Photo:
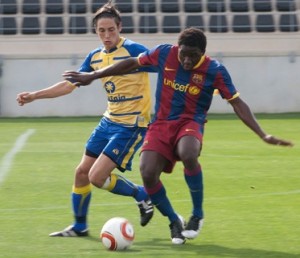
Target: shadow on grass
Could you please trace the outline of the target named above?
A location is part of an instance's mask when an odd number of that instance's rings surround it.
[[[136,240],[131,248],[127,250],[120,251],[114,252],[109,251],[105,254],[109,257],[112,255],[118,257],[120,255],[123,257],[131,257],[132,254],[136,257],[140,255],[144,257],[174,257],[186,258],[193,257],[212,257],[223,258],[221,257],[230,258],[300,258],[299,254],[293,254],[285,252],[276,251],[268,250],[261,250],[253,248],[232,248],[219,245],[211,244],[202,244],[198,242],[188,241],[183,245],[172,245],[169,239],[156,238],[148,241],[140,241]],[[100,246],[102,246],[101,242],[99,238],[95,236],[81,238],[86,241],[98,242]],[[81,249],[81,251],[86,251],[98,253],[102,249],[94,248],[89,248],[89,250]]]
[[[139,251],[147,253],[147,249],[153,253],[153,248],[157,253],[156,257],[159,257],[159,254],[163,254],[164,257],[168,256],[177,257],[216,257],[247,258],[266,258],[270,257],[275,258],[300,258],[299,254],[293,254],[285,252],[274,251],[270,250],[263,250],[248,248],[232,248],[218,245],[210,244],[202,244],[198,242],[187,241],[184,245],[172,245],[170,240],[162,239],[153,239],[152,241],[136,242],[134,243],[135,251]],[[174,252],[176,253],[174,256]]]

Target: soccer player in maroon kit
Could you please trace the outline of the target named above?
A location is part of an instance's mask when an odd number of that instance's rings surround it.
[[[226,68],[216,60],[205,55],[206,45],[206,37],[201,30],[194,28],[186,28],[179,36],[178,45],[163,44],[145,52],[136,58],[129,58],[106,68],[86,74],[70,71],[64,73],[64,77],[77,81],[79,85],[86,85],[97,78],[126,73],[142,66],[154,66],[158,72],[156,93],[155,114],[149,127],[141,150],[140,169],[145,188],[152,202],[163,216],[167,216],[170,222],[172,244],[183,244],[187,238],[192,239],[198,235],[202,226],[204,217],[202,205],[203,199],[203,187],[202,170],[198,158],[201,151],[206,116],[212,101],[214,90],[218,90],[222,98],[228,101],[239,118],[255,133],[264,141],[269,144],[285,146],[293,146],[291,142],[277,138],[264,132],[256,120],[248,105],[240,98],[239,93],[236,89]],[[183,162],[185,180],[189,188],[193,205],[192,214],[186,226],[182,222],[182,218],[174,210],[167,196],[166,191],[160,177],[162,172],[171,173],[177,160]]]

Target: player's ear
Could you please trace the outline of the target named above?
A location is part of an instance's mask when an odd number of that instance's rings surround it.
[[[122,22],[120,22],[118,26],[118,31],[121,32],[122,30]]]
[[[97,27],[95,23],[93,26],[94,33],[95,32],[97,35]]]

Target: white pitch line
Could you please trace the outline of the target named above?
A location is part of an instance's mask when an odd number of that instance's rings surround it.
[[[14,158],[18,152],[20,152],[27,141],[27,139],[36,131],[33,129],[28,129],[28,130],[17,138],[13,147],[10,151],[6,153],[4,157],[2,158],[0,166],[0,184],[3,182],[10,169]]]

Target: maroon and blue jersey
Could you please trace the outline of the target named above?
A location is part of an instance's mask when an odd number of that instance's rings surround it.
[[[139,56],[138,60],[141,65],[151,65],[157,67],[158,73],[156,93],[155,113],[154,120],[165,120],[192,119],[199,123],[204,123],[213,98],[214,90],[218,90],[223,99],[230,100],[236,98],[239,94],[232,82],[230,75],[224,66],[216,60],[212,59],[207,56],[203,56],[197,65],[191,70],[184,70],[179,60],[178,53],[178,46],[164,44],[145,52]]]

